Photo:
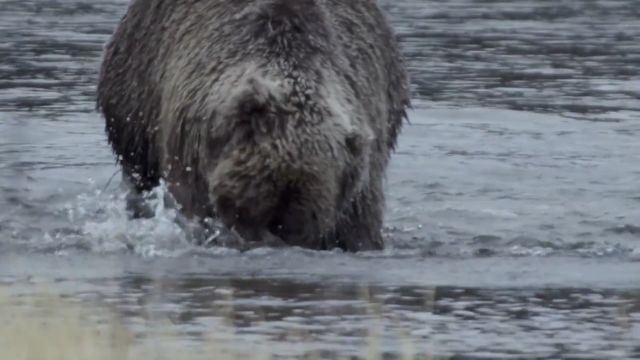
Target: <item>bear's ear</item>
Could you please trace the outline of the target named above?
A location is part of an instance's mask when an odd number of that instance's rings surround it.
[[[247,129],[251,129],[253,134],[257,135],[262,134],[272,134],[284,129],[286,118],[286,91],[281,83],[263,78],[258,78],[253,76],[243,82],[230,97],[227,103],[227,116],[231,116],[230,120],[237,126]]]
[[[269,111],[267,103],[262,99],[258,97],[252,92],[246,92],[240,95],[236,100],[237,104],[235,113],[238,118],[239,122],[250,122],[257,117],[263,117],[267,115]]]
[[[275,115],[271,113],[267,104],[259,101],[254,98],[247,98],[246,100],[238,104],[237,115],[237,121],[240,126],[245,126],[250,127],[258,134],[266,134],[274,132],[274,121]]]
[[[283,89],[277,83],[263,79],[251,77],[238,84],[237,89],[229,96],[228,104],[230,112],[236,116],[249,116],[253,114],[268,112],[270,107],[277,107],[278,102],[281,101]]]

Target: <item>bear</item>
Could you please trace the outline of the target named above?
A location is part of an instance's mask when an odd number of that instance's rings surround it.
[[[202,224],[204,219],[217,219],[247,243],[272,243],[318,250],[340,249],[350,252],[384,249],[383,230],[385,200],[384,185],[387,167],[411,104],[408,77],[397,37],[376,0],[132,0],[105,47],[98,78],[96,107],[104,119],[106,136],[135,198],[164,182],[184,217]]]

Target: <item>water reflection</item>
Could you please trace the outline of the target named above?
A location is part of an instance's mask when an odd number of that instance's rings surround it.
[[[200,276],[151,278],[145,275],[130,275],[116,279],[99,279],[67,291],[66,296],[107,307],[122,316],[128,324],[144,338],[152,339],[154,331],[175,329],[175,342],[201,342],[214,333],[225,334],[226,344],[246,350],[247,341],[266,342],[274,355],[295,359],[321,352],[326,359],[347,354],[362,355],[362,349],[370,345],[372,336],[378,336],[375,344],[388,359],[400,359],[409,342],[418,354],[455,359],[502,358],[549,358],[612,359],[640,357],[640,345],[635,341],[640,333],[640,292],[636,290],[598,290],[578,288],[521,289],[501,288],[421,287],[409,286],[389,287],[363,284],[303,282],[283,279],[215,278]],[[64,288],[66,280],[60,280],[58,285]]]

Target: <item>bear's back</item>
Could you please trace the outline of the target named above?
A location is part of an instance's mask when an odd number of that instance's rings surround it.
[[[358,116],[369,122],[377,141],[379,171],[384,169],[390,148],[394,147],[408,101],[406,77],[392,32],[374,0],[172,0],[133,0],[107,47],[98,85],[98,105],[105,117],[109,141],[127,172],[139,174],[137,187],[143,189],[157,185],[167,153],[166,145],[180,136],[177,130],[189,131],[194,122],[214,119],[225,101],[231,87],[248,72],[262,71],[268,76],[289,76],[297,82],[298,93],[312,93],[319,83],[336,82],[333,87],[344,92],[341,98],[353,105]]]

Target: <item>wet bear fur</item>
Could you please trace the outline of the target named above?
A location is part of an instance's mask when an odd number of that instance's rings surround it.
[[[384,248],[382,233],[384,202],[383,184],[388,163],[410,103],[406,73],[394,34],[375,0],[133,0],[107,45],[97,87],[97,105],[105,120],[108,140],[123,170],[124,180],[139,194],[156,187],[162,178],[186,217],[197,221],[215,217],[250,243],[277,239],[283,244],[314,249],[375,250]]]

